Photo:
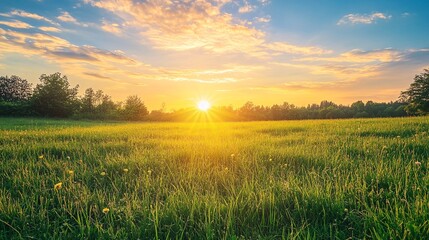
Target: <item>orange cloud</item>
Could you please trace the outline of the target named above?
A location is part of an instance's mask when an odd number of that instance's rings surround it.
[[[317,57],[310,57],[297,59],[297,61],[304,61],[311,62],[309,61],[317,62],[315,61],[324,62],[340,62],[359,63],[382,62],[390,62],[401,61],[403,53],[397,50],[391,49],[382,49],[376,50],[366,51],[355,49],[350,51],[346,52],[334,57],[323,57],[325,58]]]
[[[10,16],[17,16],[21,17],[34,19],[37,20],[45,21],[53,25],[58,25],[58,23],[56,23],[53,21],[47,18],[34,13],[30,13],[22,10],[14,10],[7,14],[5,15]]]
[[[39,26],[39,29],[45,32],[61,32],[61,29],[54,27],[41,26],[40,28]]]
[[[27,29],[32,28],[34,27],[29,24],[18,20],[15,20],[11,21],[0,21],[0,25],[4,25],[9,27],[21,29]]]
[[[289,43],[281,42],[271,42],[267,40],[265,32],[250,26],[248,22],[238,19],[231,14],[222,12],[221,8],[230,1],[220,1],[197,0],[181,1],[159,0],[150,0],[142,2],[137,2],[130,0],[84,0],[84,2],[111,12],[122,18],[128,25],[140,30],[142,36],[150,42],[152,47],[159,49],[181,51],[196,49],[202,49],[207,51],[221,54],[232,53],[239,53],[255,57],[266,58],[273,54],[322,54],[330,52],[316,47],[311,47],[295,46]],[[260,21],[267,21],[266,18]]]

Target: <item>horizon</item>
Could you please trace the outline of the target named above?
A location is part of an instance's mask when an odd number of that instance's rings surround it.
[[[72,86],[79,84],[79,95],[87,88],[100,89],[117,101],[122,101],[129,95],[139,95],[150,110],[160,109],[164,103],[167,110],[195,107],[199,101],[206,100],[213,106],[232,106],[236,108],[250,101],[258,105],[270,106],[287,102],[301,107],[326,100],[345,105],[358,101],[388,102],[397,100],[401,92],[408,88],[414,76],[429,67],[429,34],[423,30],[429,28],[429,15],[425,14],[429,2],[411,1],[405,3],[386,1],[343,2],[338,0],[326,3],[308,1],[240,0],[159,1],[105,0],[56,1],[52,0],[6,0],[0,8],[0,68],[3,75],[16,75],[27,80],[35,86],[41,74],[59,72],[67,76]]]

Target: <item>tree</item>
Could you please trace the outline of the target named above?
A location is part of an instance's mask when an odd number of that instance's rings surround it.
[[[126,100],[125,105],[123,111],[123,117],[127,120],[143,120],[146,115],[148,115],[148,111],[146,107],[139,97],[136,95],[132,95],[134,96],[129,96]]]
[[[33,96],[31,100],[33,109],[39,114],[43,116],[56,117],[66,117],[70,116],[77,110],[78,106],[78,101],[77,97],[78,89],[78,85],[73,88],[70,88],[70,85],[66,76],[61,76],[61,73],[58,72],[50,75],[43,74],[40,77],[41,84],[37,84]]]
[[[429,69],[424,69],[424,72],[415,76],[414,78],[414,82],[410,84],[410,87],[405,91],[401,92],[400,98],[409,104],[405,107],[405,111],[409,114],[414,115],[423,115],[429,113]]]
[[[0,101],[9,102],[19,102],[26,101],[30,98],[32,91],[31,86],[32,85],[26,81],[28,80],[26,80],[14,75],[10,76],[12,77],[5,77],[1,76],[0,79]]]

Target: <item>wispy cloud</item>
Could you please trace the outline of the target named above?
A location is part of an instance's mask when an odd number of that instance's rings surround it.
[[[63,11],[61,15],[56,18],[59,20],[65,22],[78,23],[77,20],[66,11]]]
[[[0,28],[0,49],[4,49],[3,54],[11,53],[34,57],[42,58],[60,65],[63,70],[70,74],[84,78],[90,77],[94,79],[113,81],[111,82],[142,86],[147,81],[161,81],[210,83],[213,84],[237,82],[246,78],[249,73],[263,70],[261,66],[243,65],[236,65],[230,64],[216,68],[176,68],[156,67],[142,62],[127,56],[120,50],[114,51],[110,51],[86,45],[79,46],[71,43],[63,38],[57,37],[44,33],[30,33],[7,30]]]
[[[267,40],[265,32],[261,30],[251,26],[244,21],[228,13],[222,12],[222,7],[230,2],[229,0],[217,0],[213,1],[205,0],[173,1],[165,0],[149,0],[137,3],[133,1],[125,0],[84,0],[84,2],[93,6],[104,9],[118,16],[126,21],[127,25],[139,30],[141,35],[148,41],[153,48],[165,50],[182,51],[197,49],[201,49],[210,52],[219,54],[232,53],[239,53],[255,57],[265,58],[269,56],[274,52],[277,54],[285,53],[302,54],[320,54],[322,51],[314,47],[308,47],[312,50],[317,50],[315,52],[304,50],[302,46],[296,46],[295,50],[291,43],[285,43],[271,42]],[[261,19],[261,21],[268,21],[268,19]]]
[[[28,12],[21,10],[14,10],[9,13],[5,15],[10,16],[17,16],[25,18],[29,18],[33,19],[47,22],[53,25],[57,25],[59,24],[47,18],[37,14]]]
[[[4,25],[9,27],[21,29],[27,29],[32,28],[34,27],[29,24],[18,20],[15,20],[11,21],[0,21],[0,25]]]
[[[247,13],[251,12],[255,10],[255,6],[251,5],[247,0],[244,0],[244,5],[240,7],[239,8],[239,13]]]
[[[256,17],[255,20],[257,22],[263,23],[267,23],[271,21],[271,17],[269,16],[267,17]]]
[[[378,12],[370,14],[348,14],[342,17],[337,23],[337,25],[356,24],[370,24],[374,23],[378,20],[386,20],[391,19],[392,16],[384,13]]]
[[[294,61],[317,62],[328,62],[351,63],[358,63],[381,62],[392,62],[401,60],[403,54],[401,51],[394,49],[389,48],[385,49],[379,49],[364,51],[365,50],[356,49],[346,52],[340,54],[336,56],[330,57],[306,57],[297,59]]]
[[[61,32],[61,29],[54,27],[42,26],[40,27],[39,28],[39,29],[45,32]]]
[[[105,31],[111,33],[115,35],[121,35],[122,31],[120,24],[107,22],[107,21],[104,20],[103,19],[101,28]]]

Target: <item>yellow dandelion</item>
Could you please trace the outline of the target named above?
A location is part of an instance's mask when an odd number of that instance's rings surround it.
[[[103,208],[102,212],[105,214],[106,214],[111,210],[108,208]]]
[[[415,163],[416,166],[421,166],[421,162],[417,161]]]
[[[42,155],[38,156],[39,159],[43,159],[44,157],[44,155]]]
[[[56,190],[58,190],[62,188],[62,182],[60,182],[56,184],[55,183],[54,188]]]
[[[147,171],[150,176],[152,172],[152,171],[150,169]]]
[[[100,173],[101,176],[105,176],[106,175],[106,171],[105,173],[104,171]]]
[[[231,154],[231,158],[234,158],[235,156],[235,154]]]
[[[71,175],[75,174],[74,173],[74,171],[72,170],[68,170],[68,174]]]
[[[79,162],[81,165],[83,162],[83,160],[80,159]]]
[[[125,168],[124,167],[123,172],[127,173],[129,170],[130,169]]]

